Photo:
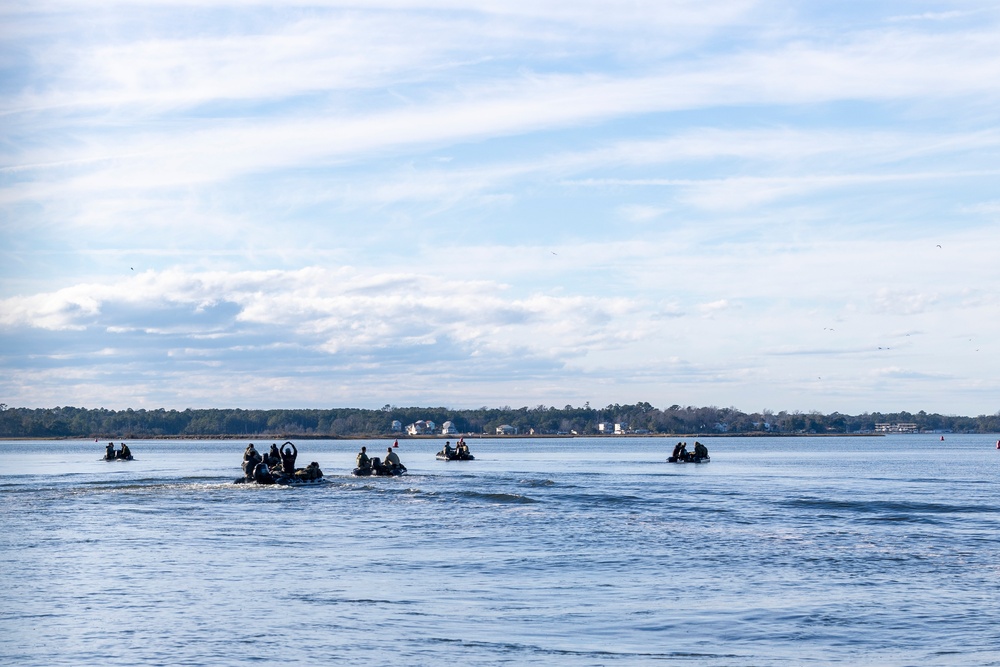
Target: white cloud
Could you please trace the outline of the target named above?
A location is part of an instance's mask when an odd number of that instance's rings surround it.
[[[740,405],[770,397],[772,408],[873,406],[894,382],[896,395],[988,405],[996,385],[995,338],[987,329],[997,305],[995,190],[1000,143],[995,121],[1000,77],[996,8],[974,3],[900,18],[881,8],[786,6],[763,2],[634,2],[610,11],[598,2],[403,0],[349,5],[334,0],[284,5],[237,0],[90,3],[54,0],[42,5],[0,7],[5,29],[0,191],[3,395],[55,405],[70,396],[148,401],[270,404],[277,391],[318,401],[526,403],[645,400]]]

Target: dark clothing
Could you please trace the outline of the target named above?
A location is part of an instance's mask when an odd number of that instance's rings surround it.
[[[280,451],[282,471],[287,474],[294,474],[295,470],[295,460],[297,456],[297,450],[293,444],[287,441],[282,447]]]
[[[252,472],[252,477],[255,482],[262,484],[273,484],[275,481],[268,468],[267,464],[262,461],[256,465]]]

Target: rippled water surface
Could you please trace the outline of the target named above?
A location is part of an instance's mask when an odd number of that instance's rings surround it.
[[[439,462],[432,457],[441,441],[403,441],[398,452],[411,473],[403,478],[352,478],[353,456],[362,443],[378,455],[386,442],[299,441],[299,465],[317,460],[331,483],[310,489],[233,485],[246,442],[130,441],[136,461],[104,463],[102,442],[0,442],[0,586],[0,663],[23,665],[212,665],[261,663],[409,665],[631,665],[1000,665],[1000,457],[995,436],[917,435],[876,438],[707,438],[713,462],[699,466],[665,464],[672,439],[469,440],[476,462]]]

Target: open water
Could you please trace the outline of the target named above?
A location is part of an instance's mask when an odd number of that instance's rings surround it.
[[[389,441],[298,441],[300,465],[317,460],[332,483],[311,489],[233,485],[246,441],[129,441],[135,462],[99,462],[104,442],[0,442],[0,665],[246,665],[267,663],[387,665],[922,665],[1000,665],[1000,457],[995,436],[913,435],[863,438],[705,438],[713,459],[709,465],[665,464],[674,440],[656,439],[468,440],[476,462],[438,462],[432,457],[443,441],[402,441],[398,453],[411,472],[403,478],[352,478],[349,473],[361,443],[378,456]]]

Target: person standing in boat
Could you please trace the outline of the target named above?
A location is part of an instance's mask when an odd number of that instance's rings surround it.
[[[366,447],[362,446],[360,451],[357,455],[356,460],[357,468],[363,471],[368,470],[372,467],[371,461],[366,452]]]
[[[295,470],[295,462],[297,455],[297,449],[292,442],[285,442],[280,451],[282,471],[287,474],[294,474]]]

